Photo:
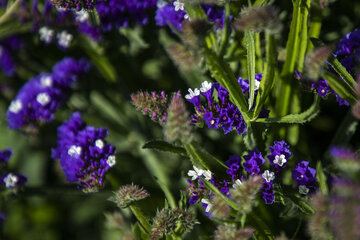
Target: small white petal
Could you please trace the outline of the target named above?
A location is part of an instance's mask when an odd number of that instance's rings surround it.
[[[9,173],[3,180],[3,181],[5,184],[6,188],[12,188],[16,187],[16,185],[18,181],[19,180],[17,176],[11,173]]]
[[[68,150],[68,155],[73,156],[80,156],[81,154],[82,148],[79,146],[72,145]]]
[[[16,114],[21,110],[23,106],[22,107],[22,102],[19,100],[14,100],[16,101],[12,101],[9,107],[9,111]]]
[[[75,20],[78,22],[86,22],[88,20],[89,16],[88,12],[84,10],[80,10],[82,11],[76,12],[76,15]]]
[[[204,171],[202,175],[204,176],[207,181],[210,181],[212,177],[212,173],[208,170],[207,170],[205,171]]]
[[[65,31],[62,31],[61,33],[57,35],[58,39],[58,43],[61,47],[68,48],[70,45],[73,38],[73,36]]]
[[[202,199],[201,202],[205,204],[207,204],[207,206],[205,210],[205,212],[209,212],[211,210],[212,206],[212,204],[211,204],[209,199]]]
[[[54,31],[51,29],[45,26],[39,29],[40,39],[41,40],[45,42],[46,43],[50,43],[52,40],[54,36]]]
[[[266,181],[267,182],[273,181],[275,179],[274,172],[270,172],[269,170],[265,170],[265,171],[262,175],[262,176]]]
[[[50,101],[51,100],[50,96],[46,93],[41,93],[39,94],[38,94],[36,98],[37,102],[41,104],[43,106],[47,105]]]
[[[196,96],[199,96],[200,94],[200,90],[196,88],[195,87],[194,92],[190,87],[188,90],[189,93],[186,95],[185,96],[186,99],[191,99]]]
[[[243,184],[241,180],[239,179],[238,178],[232,186],[234,189],[238,188]]]
[[[51,87],[52,85],[52,77],[50,76],[43,76],[40,78],[40,82],[43,87]]]
[[[212,85],[213,84],[206,81],[205,81],[201,84],[200,89],[200,91],[204,93],[205,92],[206,92],[211,89]]]
[[[279,166],[283,166],[287,161],[284,154],[279,155],[281,156],[277,155],[276,154],[274,161],[273,160],[274,164],[278,164]]]
[[[116,163],[116,157],[114,155],[110,155],[112,156],[109,156],[106,162],[110,167],[113,167]]]
[[[259,89],[260,85],[260,81],[255,80],[255,84],[254,89],[257,90]]]
[[[173,4],[175,8],[175,11],[184,10],[184,3],[183,3],[178,0],[176,0]]]
[[[100,149],[102,149],[104,147],[104,143],[101,139],[97,139],[95,142],[95,146]]]
[[[309,187],[308,189],[305,185],[300,185],[299,188],[299,193],[305,195],[307,195],[309,191]]]

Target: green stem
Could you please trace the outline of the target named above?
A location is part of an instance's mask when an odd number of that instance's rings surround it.
[[[151,229],[151,227],[149,223],[145,217],[144,216],[141,210],[137,207],[133,205],[130,205],[130,208],[132,212],[138,220],[142,226],[145,230],[146,232],[150,233]]]
[[[254,35],[256,34],[250,30],[245,32],[246,45],[247,51],[247,70],[249,81],[249,101],[248,99],[249,110],[251,110],[254,102],[255,92],[255,73],[256,63],[255,59],[256,55],[255,50],[255,40]]]
[[[8,7],[6,11],[0,18],[0,25],[7,21],[9,18],[15,11],[20,4],[21,0],[16,0],[9,8]]]
[[[259,72],[263,72],[263,64],[262,55],[261,46],[260,33],[255,33],[255,44],[256,62],[256,72],[261,73]]]

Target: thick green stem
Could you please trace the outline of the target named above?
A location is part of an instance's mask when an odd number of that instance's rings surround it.
[[[21,0],[16,0],[9,8],[8,7],[6,11],[0,18],[0,25],[7,21],[15,11],[20,4]]]
[[[132,212],[138,220],[142,226],[146,231],[146,232],[150,233],[151,229],[151,226],[143,214],[141,210],[137,207],[133,205],[130,205],[130,208]]]

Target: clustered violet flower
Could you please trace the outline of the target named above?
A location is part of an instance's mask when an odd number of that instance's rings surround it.
[[[292,154],[289,149],[289,145],[284,141],[275,141],[273,146],[271,146],[269,147],[270,153],[267,157],[269,159],[270,163],[270,165],[275,165],[275,167],[278,171],[279,170],[286,167],[288,163],[288,159],[290,158]]]
[[[0,183],[4,185],[7,189],[15,190],[24,185],[27,180],[27,179],[23,174],[15,173],[7,171],[7,172],[3,174],[0,178]],[[11,149],[6,149],[2,151],[0,151],[0,163],[2,167],[6,167],[8,161],[13,153]]]
[[[309,166],[309,162],[305,161],[301,161],[301,162],[297,164],[295,170],[292,171],[292,177],[295,181],[296,179],[298,189],[300,194],[306,195],[310,192],[312,192],[316,190],[316,184],[317,180],[315,176],[317,171]]]
[[[116,164],[115,147],[106,143],[105,138],[108,134],[107,128],[96,128],[92,126],[87,126],[85,122],[84,123],[79,112],[77,112],[72,114],[69,121],[63,123],[58,129],[58,147],[52,150],[52,159],[60,159],[60,164],[68,182],[78,182],[79,188],[86,192],[93,192],[98,190],[102,186],[105,173]]]
[[[6,114],[9,127],[13,129],[18,129],[28,125],[35,126],[39,123],[48,122],[54,118],[55,111],[61,107],[68,97],[72,85],[78,80],[79,76],[89,70],[89,63],[85,60],[76,60],[72,58],[65,58],[55,65],[54,65],[52,73],[43,73],[32,78],[20,89],[15,99],[11,103]]]

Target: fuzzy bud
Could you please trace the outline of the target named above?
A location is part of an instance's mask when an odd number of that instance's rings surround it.
[[[148,115],[152,120],[161,123],[165,123],[167,116],[168,101],[168,97],[163,90],[160,94],[159,94],[155,92],[146,92],[140,91],[136,93],[131,95],[132,102],[135,107],[139,110],[143,112],[144,115]]]
[[[307,56],[304,63],[307,76],[311,79],[315,81],[317,81],[322,72],[322,67],[325,65],[326,61],[331,53],[331,48],[327,46],[323,46],[316,49],[311,53]]]
[[[193,69],[198,65],[199,59],[195,54],[187,49],[182,45],[177,43],[176,43],[169,45],[166,50],[173,61],[181,70],[187,72]]]
[[[314,210],[315,208],[315,213],[310,219],[308,223],[308,230],[311,235],[314,239],[322,240],[331,239],[330,231],[329,230],[327,226],[329,222],[328,215],[328,200],[319,192],[311,198],[310,203]]]
[[[281,31],[282,27],[281,21],[278,17],[279,14],[277,9],[272,6],[261,6],[259,7],[247,8],[242,11],[237,19],[234,23],[235,28],[240,31],[252,30],[257,31],[267,31],[271,33],[277,33]]]
[[[179,140],[183,143],[190,143],[193,137],[192,134],[192,127],[190,123],[190,117],[185,105],[184,101],[178,92],[173,97],[167,112],[168,116],[167,120],[164,127],[164,134],[167,141],[172,142]]]
[[[210,29],[211,25],[205,20],[201,19],[193,19],[195,20],[185,22],[182,28],[182,39],[184,43],[196,49],[203,41],[207,34]]]
[[[246,213],[250,212],[252,208],[252,206],[256,204],[256,195],[257,193],[261,188],[263,184],[263,180],[262,177],[258,176],[251,176],[248,181],[244,181],[239,187],[231,189],[230,192],[231,196],[233,199],[238,205],[241,212]]]
[[[219,225],[216,231],[215,232],[215,240],[232,240],[237,239],[246,240],[252,237],[253,233],[254,233],[254,229],[248,228],[238,228],[234,225],[226,224],[222,225]]]
[[[231,210],[228,204],[221,198],[217,195],[215,195],[211,201],[211,213],[214,217],[222,219],[225,219],[229,217],[230,216],[230,212]]]
[[[153,220],[153,225],[152,223],[150,235],[151,240],[157,240],[161,238],[166,235],[171,235],[175,230],[179,231],[183,233],[190,231],[197,222],[193,214],[188,211],[189,210],[176,208],[175,209],[163,208],[162,210],[158,211],[156,215]],[[181,225],[181,229],[177,228]]]
[[[358,156],[352,151],[348,149],[337,147],[333,147],[329,150],[334,160],[334,164],[338,167],[338,169],[342,171],[344,175],[349,176],[356,176],[356,175],[360,170],[360,160]]]
[[[148,197],[151,195],[144,189],[136,185],[132,184],[131,185],[127,185],[123,186],[116,192],[115,193],[115,197],[111,199],[121,208],[125,208],[132,204],[134,202]]]

